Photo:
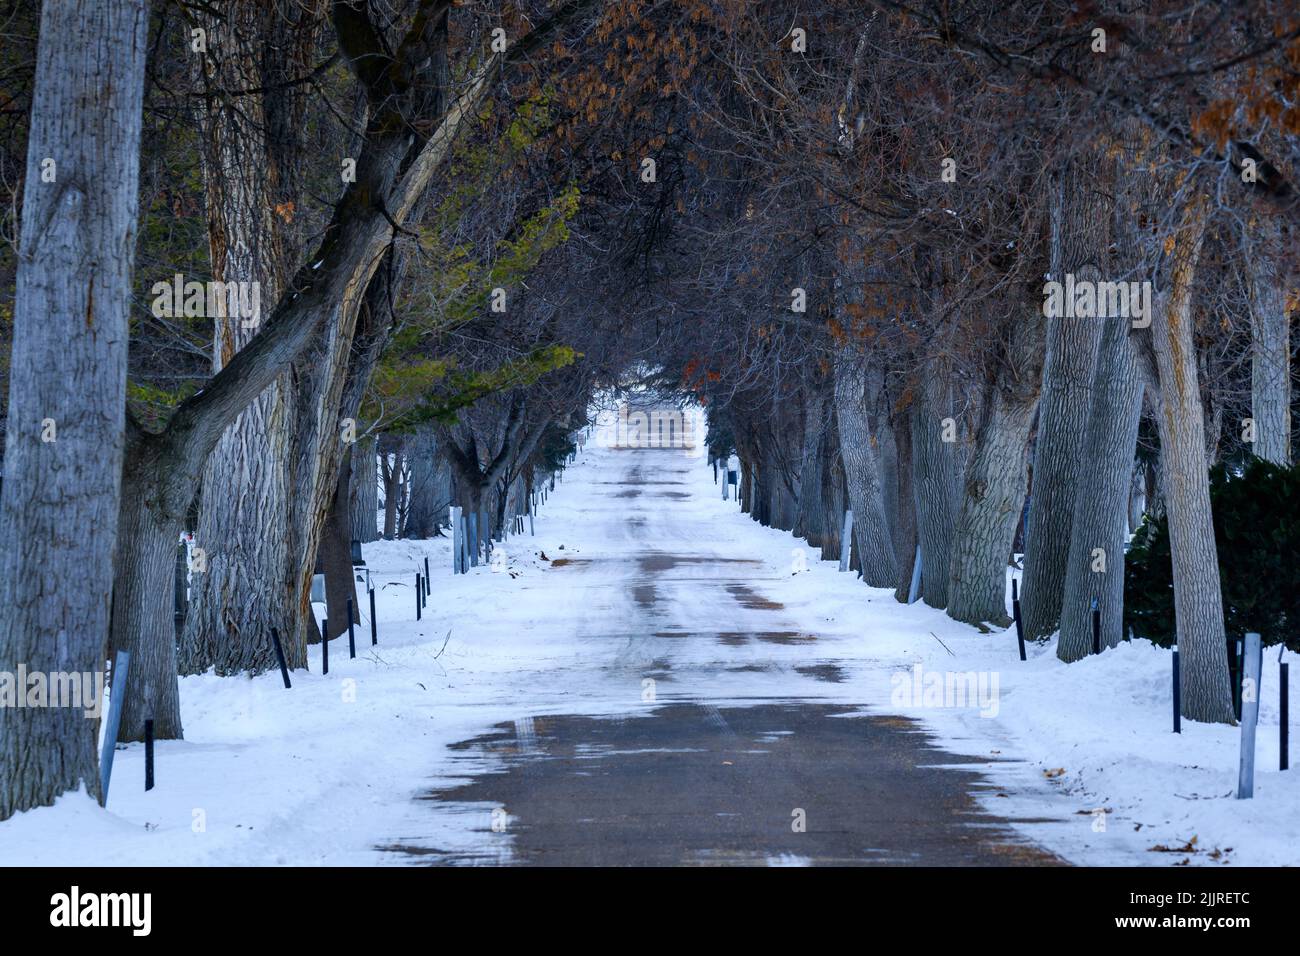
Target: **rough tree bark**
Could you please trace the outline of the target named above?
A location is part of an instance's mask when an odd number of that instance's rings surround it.
[[[1111,318],[1106,321],[1098,357],[1088,426],[1082,452],[1082,468],[1073,511],[1057,653],[1061,660],[1069,662],[1085,657],[1092,649],[1091,605],[1095,600],[1100,614],[1102,646],[1115,647],[1123,638],[1124,550],[1128,524],[1135,449],[1143,392],[1140,368],[1129,338],[1129,319]]]
[[[1033,483],[1026,530],[1024,572],[1021,594],[1022,621],[1026,639],[1036,639],[1050,634],[1058,627],[1076,490],[1083,463],[1080,453],[1087,424],[1101,324],[1094,316],[1049,316],[1042,390],[1033,463]],[[1106,261],[1110,216],[1110,192],[1099,179],[1101,166],[1092,156],[1072,157],[1053,189],[1051,201],[1051,278],[1062,283],[1069,272],[1078,280],[1095,282],[1103,278],[1101,270]]]
[[[1007,345],[992,356],[972,452],[963,483],[964,492],[952,548],[947,613],[953,619],[977,625],[987,621],[1003,628],[1011,622],[1006,607],[1007,560],[1025,499],[1028,473],[1028,439],[1038,401],[1042,365],[1043,317],[1033,306],[1020,304],[1005,327]]]
[[[350,337],[361,300],[395,233],[448,155],[463,124],[488,94],[489,81],[504,62],[516,62],[587,5],[582,0],[559,7],[552,17],[504,52],[490,57],[446,110],[425,116],[427,90],[412,79],[446,38],[438,18],[422,18],[395,54],[387,53],[364,7],[349,0],[336,0],[332,11],[341,46],[372,102],[365,145],[356,161],[356,181],[348,184],[314,254],[303,263],[260,331],[203,390],[180,405],[162,432],[146,432],[128,420],[122,501],[149,514],[122,516],[119,525],[133,529],[131,537],[119,535],[112,631],[112,646],[133,650],[133,664],[123,712],[122,740],[141,739],[146,717],[153,717],[159,739],[181,737],[171,616],[170,570],[160,576],[154,552],[173,548],[209,453],[232,420],[312,344],[325,335],[332,349],[343,332]],[[306,659],[302,626],[288,640],[285,653],[293,660]],[[414,119],[427,119],[420,136],[412,133]]]
[[[1211,507],[1204,437],[1203,411],[1198,381],[1192,300],[1193,285],[1208,218],[1204,197],[1194,196],[1186,202],[1179,231],[1171,238],[1169,288],[1161,297],[1150,332],[1160,391],[1159,430],[1163,471],[1162,478],[1172,553],[1176,631],[1182,654],[1182,712],[1187,719],[1231,723],[1235,720],[1228,673],[1224,616]]]
[[[359,440],[354,448],[351,472],[352,477],[349,489],[350,538],[365,543],[378,540],[377,512],[379,499],[378,484],[378,467],[376,455],[377,440],[373,434]]]
[[[917,537],[917,519],[913,481],[912,442],[912,413],[910,407],[891,411],[897,460],[896,477],[898,486],[894,537],[898,574],[895,597],[901,603],[907,603],[916,559]]]
[[[955,476],[956,441],[945,441],[945,421],[954,415],[947,364],[937,359],[926,363],[921,372],[922,381],[913,410],[912,436],[913,483],[922,561],[922,598],[926,604],[938,608],[947,607],[952,538],[956,515]]]
[[[9,386],[5,470],[0,517],[0,671],[103,673],[108,630],[122,463],[129,317],[137,221],[139,153],[149,4],[143,0],[66,0],[42,5],[22,209]],[[0,707],[0,820],[82,787],[97,798],[100,793],[96,741],[99,724],[75,705],[32,708]],[[169,576],[176,556],[174,538],[167,556]],[[170,609],[166,637],[173,639]]]
[[[189,611],[177,655],[180,673],[201,673],[213,666],[218,674],[259,673],[277,665],[269,629],[289,635],[293,611],[280,585],[291,569],[287,529],[290,489],[283,450],[288,440],[287,374],[282,374],[239,415],[214,448],[204,472],[194,544],[206,553],[206,568],[192,575]],[[233,95],[228,91],[261,90],[266,82],[263,65],[268,43],[280,51],[288,38],[285,17],[254,4],[237,4],[219,16],[200,10],[196,20],[212,38],[199,68],[207,85],[204,104],[199,113],[212,276],[220,281],[257,283],[260,301],[276,302],[287,278],[290,256],[284,246],[285,225],[276,214],[276,183],[291,176],[287,167],[302,160],[291,144],[278,144],[268,123],[264,100],[274,97],[297,98],[301,86],[268,86],[267,91]],[[257,332],[261,315],[248,319],[237,313],[214,316],[213,373],[217,373]],[[294,208],[297,197],[290,197],[281,209]]]
[[[896,583],[897,565],[884,511],[883,495],[874,438],[868,424],[865,390],[867,378],[864,366],[865,358],[853,346],[843,346],[837,352],[834,364],[834,388],[836,419],[848,497],[854,517],[853,533],[864,581],[872,587],[893,587]]]
[[[1291,229],[1270,223],[1264,232],[1268,242],[1257,243],[1252,255],[1253,262],[1247,264],[1250,292],[1252,339],[1252,395],[1251,412],[1255,429],[1254,453],[1260,458],[1285,466],[1291,463],[1290,323],[1287,311],[1287,270],[1284,257],[1286,249],[1281,237],[1291,235]]]

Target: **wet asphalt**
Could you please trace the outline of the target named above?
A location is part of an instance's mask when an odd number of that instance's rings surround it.
[[[380,846],[394,861],[421,864],[580,866],[849,865],[993,866],[1061,865],[1063,861],[1019,836],[1007,820],[982,810],[975,794],[997,788],[974,767],[989,761],[943,751],[914,721],[845,702],[846,668],[816,649],[817,637],[788,622],[780,603],[764,595],[759,561],[711,548],[708,535],[673,520],[673,507],[686,493],[683,471],[704,465],[677,452],[629,451],[619,474],[590,490],[617,503],[622,515],[614,540],[594,557],[561,557],[549,567],[556,585],[618,590],[630,616],[617,635],[590,634],[595,666],[651,680],[666,694],[633,714],[527,714],[453,747],[469,766],[491,768],[462,782],[430,789],[418,801],[431,814],[477,806],[493,811],[457,815],[478,832],[452,850],[414,832]],[[713,699],[707,674],[754,678],[748,694],[738,698],[733,685]],[[835,686],[837,700],[789,695],[790,670],[812,688]],[[779,693],[764,693],[767,674],[782,674]]]

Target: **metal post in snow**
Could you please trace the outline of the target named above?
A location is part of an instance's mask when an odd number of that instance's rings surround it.
[[[462,513],[461,520],[461,543],[462,547],[461,558],[461,574],[467,573],[469,565],[469,534],[468,519]]]
[[[145,791],[151,791],[154,786],[154,719],[145,719]]]
[[[840,553],[839,572],[846,572],[849,568],[851,549],[851,536],[853,525],[853,514],[852,510],[846,510],[844,515],[842,539]]]
[[[922,577],[922,553],[919,543],[916,552],[908,596],[908,603],[911,604],[918,600]]]
[[[430,583],[430,566],[427,554],[424,558],[424,574],[426,599]]]
[[[375,592],[373,587],[368,590],[369,597],[370,619],[372,642],[372,646],[377,645],[377,621],[375,609]]]
[[[460,508],[453,505],[450,509],[450,521],[452,529],[452,552],[453,574],[460,573],[461,541]]]
[[[416,621],[421,620],[422,597],[421,593],[422,587],[422,580],[421,575],[417,572],[416,576],[415,591]]]
[[[1289,768],[1289,663],[1280,661],[1279,668],[1279,712],[1280,716],[1279,735],[1279,770],[1284,771]]]
[[[101,752],[101,807],[106,805],[115,749],[120,723],[121,714],[125,698],[126,684],[129,669],[130,653],[125,650],[118,650],[112,672],[112,690],[110,704]]]
[[[1017,579],[1012,577],[1012,611],[1017,637],[1020,661],[1027,660],[1023,633],[1023,627],[1020,602],[1018,594],[1018,584]]]
[[[354,615],[353,599],[350,596],[347,600],[349,654],[350,659],[354,659],[356,655],[355,650]]]
[[[1241,755],[1237,799],[1253,798],[1255,750],[1255,741],[1259,707],[1259,695],[1262,659],[1261,637],[1259,633],[1250,632],[1245,635],[1243,650],[1243,682],[1241,728]]]
[[[1181,733],[1181,699],[1180,666],[1179,651],[1175,643],[1172,653],[1172,690],[1173,712],[1173,733]]]
[[[322,620],[322,674],[327,675],[329,671],[328,644],[328,617]]]
[[[272,641],[285,688],[290,689],[291,683],[281,642],[276,628],[272,626],[271,631]]]
[[[1094,598],[1092,601],[1091,613],[1092,623],[1093,655],[1100,654],[1101,649],[1100,626],[1100,613],[1097,600]]]

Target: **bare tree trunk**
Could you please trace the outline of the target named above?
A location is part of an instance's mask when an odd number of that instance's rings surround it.
[[[1080,452],[1084,440],[1101,325],[1094,316],[1049,316],[1047,328],[1047,345],[1033,467],[1033,481],[1027,525],[1021,604],[1025,638],[1036,639],[1053,633],[1059,622],[1075,495],[1083,463]],[[1094,179],[1100,166],[1088,157],[1071,159],[1054,192],[1051,203],[1051,278],[1064,283],[1068,272],[1081,281],[1096,282],[1101,279],[1100,265],[1106,261],[1110,218],[1109,191]]]
[[[325,579],[328,614],[328,632],[324,639],[331,640],[347,631],[347,601],[352,600],[354,619],[358,609],[355,584],[350,557],[350,542],[348,538],[350,528],[346,490],[350,483],[352,446],[348,446],[341,454],[335,494],[331,500],[328,513],[322,529],[319,553]]]
[[[868,425],[865,390],[867,376],[863,367],[864,357],[847,346],[837,351],[834,369],[834,388],[836,419],[849,502],[854,515],[853,534],[865,583],[873,587],[892,587],[896,584],[897,565],[885,517],[880,475],[874,440]]]
[[[1254,269],[1249,269],[1252,335],[1252,414],[1255,430],[1255,453],[1258,457],[1288,467],[1291,461],[1290,325],[1286,300],[1286,267],[1282,259],[1285,247],[1280,240],[1281,227],[1274,225],[1267,231],[1273,242],[1260,244],[1253,252]]]
[[[1227,665],[1225,628],[1205,451],[1203,413],[1198,380],[1193,318],[1191,311],[1193,284],[1205,232],[1207,214],[1202,196],[1188,200],[1179,234],[1174,236],[1168,290],[1151,326],[1152,342],[1161,395],[1159,422],[1164,488],[1172,554],[1177,635],[1182,654],[1182,715],[1197,721],[1232,723],[1235,719]]]
[[[354,448],[351,472],[352,478],[349,490],[349,509],[352,540],[368,543],[380,539],[377,526],[378,492],[378,467],[376,457],[377,438],[371,435],[359,440]]]
[[[138,178],[148,11],[146,0],[66,0],[42,5],[24,187],[9,385],[5,470],[0,517],[0,671],[102,673],[108,630],[124,443],[128,331],[137,220]],[[100,794],[96,741],[99,724],[74,707],[0,708],[0,821],[25,809],[52,804],[60,794],[83,787],[94,797]],[[165,594],[170,604],[175,538],[168,549]],[[175,629],[169,610],[165,633],[170,641]]]
[[[218,674],[259,673],[277,665],[270,633],[272,626],[289,635],[294,610],[281,585],[291,569],[287,528],[290,488],[284,452],[290,432],[286,391],[291,381],[285,372],[248,406],[224,433],[206,463],[194,544],[206,551],[207,569],[192,576],[190,608],[177,657],[181,673],[200,673],[213,666]],[[259,288],[259,301],[275,302],[283,290],[289,268],[273,191],[297,158],[282,160],[265,115],[265,98],[296,96],[297,86],[233,97],[228,90],[260,90],[264,84],[262,61],[265,44],[285,40],[284,19],[253,4],[235,4],[219,17],[199,10],[195,16],[211,37],[209,50],[200,60],[199,72],[209,83],[207,100],[199,112],[210,253],[214,278],[225,283],[251,283]],[[214,317],[213,371],[214,375],[257,334],[262,317],[223,313]]]
[[[430,429],[422,428],[414,432],[408,445],[411,474],[410,504],[405,536],[415,538],[430,538],[436,533],[440,519],[448,503],[439,497],[439,463],[435,437]]]
[[[822,560],[838,560],[841,548],[843,514],[846,506],[845,478],[843,464],[839,450],[838,425],[827,434],[823,444],[822,483],[823,527],[821,554]]]
[[[940,361],[932,361],[922,371],[923,378],[914,407],[912,431],[913,478],[918,526],[918,535],[922,556],[922,597],[926,604],[938,608],[947,607],[952,538],[955,525],[956,505],[954,491],[956,443],[944,439],[949,430],[946,420],[951,419],[955,429],[950,386],[946,369]]]
[[[1057,654],[1061,661],[1075,661],[1092,652],[1091,610],[1094,600],[1100,613],[1102,646],[1115,647],[1123,638],[1124,550],[1143,388],[1137,357],[1130,343],[1127,318],[1107,319],[1099,352],[1089,422],[1082,454],[1082,471],[1073,514]]]
[[[1005,353],[995,354],[980,412],[980,419],[963,486],[964,493],[952,549],[947,612],[953,619],[976,625],[987,621],[1003,627],[1010,623],[1006,602],[1007,561],[1025,500],[1028,472],[1028,441],[1038,400],[1043,336],[1043,317],[1022,306],[1019,314],[1013,313],[1007,330],[1008,346]]]
[[[153,720],[158,739],[177,739],[183,736],[177,681],[176,646],[170,601],[158,601],[159,594],[170,593],[174,574],[175,548],[189,503],[172,498],[172,507],[156,507],[148,496],[167,493],[151,477],[168,464],[154,460],[152,469],[134,470],[129,459],[123,484],[115,574],[112,628],[115,650],[126,648],[131,656],[119,734],[120,741],[143,740],[145,720]],[[122,641],[118,635],[133,635],[129,642]]]
[[[386,450],[382,452],[380,460],[383,480],[384,504],[383,539],[392,541],[397,535],[397,523],[398,503],[400,496],[400,478],[402,470],[402,452],[400,448],[394,448],[391,452]]]
[[[910,594],[910,587],[916,560],[917,536],[917,520],[913,480],[912,443],[912,414],[910,408],[892,416],[897,460],[896,477],[898,486],[896,495],[897,507],[894,538],[898,573],[895,599],[905,604]]]
[[[830,392],[825,387],[811,385],[805,401],[799,509],[793,534],[805,539],[811,547],[820,547],[823,533],[824,508],[822,500],[822,452],[823,436],[829,417]]]

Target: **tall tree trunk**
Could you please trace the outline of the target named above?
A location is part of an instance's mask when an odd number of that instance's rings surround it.
[[[954,532],[956,507],[955,494],[956,442],[943,440],[950,430],[945,423],[950,418],[955,423],[950,384],[946,367],[940,360],[932,360],[922,371],[922,382],[914,408],[912,430],[913,482],[918,524],[918,536],[922,557],[922,598],[930,607],[943,608],[947,606],[952,537]]]
[[[448,502],[439,497],[441,490],[439,460],[435,437],[430,429],[421,428],[414,433],[408,446],[409,452],[411,483],[410,502],[405,536],[413,538],[429,538],[435,535]]]
[[[804,538],[811,547],[820,547],[823,533],[824,509],[822,499],[822,450],[823,436],[829,417],[830,390],[814,384],[808,391],[804,411],[802,460],[800,470],[800,490],[799,509],[794,530],[795,536]]]
[[[1192,303],[1193,284],[1205,232],[1207,214],[1204,198],[1197,196],[1187,201],[1179,233],[1172,237],[1169,288],[1150,328],[1161,396],[1159,423],[1164,488],[1172,554],[1177,639],[1182,651],[1182,712],[1187,719],[1231,723],[1235,719],[1227,665],[1225,628],[1205,451],[1203,414],[1198,379]]]
[[[0,516],[0,671],[102,673],[108,631],[124,445],[128,330],[137,221],[138,179],[148,8],[146,0],[50,0],[41,13],[24,189],[9,384],[5,471]],[[93,797],[100,794],[96,741],[99,724],[74,707],[0,708],[0,821],[84,786]],[[170,605],[175,538],[169,544],[163,593]],[[174,630],[169,606],[165,633],[170,643]]]
[[[347,446],[341,453],[335,494],[331,500],[322,530],[319,550],[320,562],[325,578],[328,619],[328,632],[323,639],[331,640],[347,631],[347,602],[352,601],[354,620],[358,620],[355,581],[351,566],[349,533],[350,527],[346,488],[350,485],[352,446]]]
[[[910,595],[910,588],[916,559],[917,537],[917,520],[913,481],[911,408],[892,414],[897,461],[896,474],[897,482],[895,532],[894,537],[898,574],[895,599],[905,604]]]
[[[1282,226],[1270,225],[1265,234],[1273,241],[1258,244],[1253,255],[1253,269],[1247,264],[1249,270],[1252,338],[1252,415],[1255,429],[1254,453],[1260,458],[1285,466],[1291,463],[1290,321],[1287,312],[1287,270],[1284,258],[1286,247],[1281,241]]]
[[[177,681],[176,645],[170,602],[158,601],[158,594],[171,590],[174,574],[175,548],[189,504],[184,490],[170,500],[170,507],[159,505],[157,498],[167,498],[169,486],[156,480],[159,472],[169,468],[164,459],[151,458],[148,467],[140,468],[132,461],[138,457],[129,453],[122,491],[112,619],[113,650],[127,649],[131,654],[119,734],[122,741],[143,740],[145,720],[153,720],[158,739],[177,739],[183,736]],[[133,640],[123,641],[119,635],[133,635]],[[192,577],[202,573],[192,564]]]
[[[294,610],[281,585],[292,569],[287,528],[290,492],[286,455],[290,422],[286,391],[291,381],[285,372],[248,406],[224,433],[206,463],[194,544],[206,551],[207,569],[192,576],[190,608],[177,657],[181,673],[200,673],[213,666],[218,674],[259,673],[277,665],[270,630],[290,635]],[[232,97],[230,90],[262,90],[265,80],[262,63],[267,43],[281,48],[287,39],[286,19],[255,4],[236,4],[219,16],[199,10],[196,20],[212,37],[198,69],[207,81],[207,96],[199,114],[212,276],[226,283],[253,283],[260,290],[259,301],[275,302],[283,291],[289,267],[283,240],[284,224],[276,217],[276,186],[299,160],[272,139],[264,107],[265,98],[297,96],[298,85]],[[219,372],[258,332],[262,316],[214,315],[213,374]],[[279,208],[293,208],[298,197],[288,196]]]
[[[378,492],[378,468],[376,456],[377,439],[373,434],[358,441],[354,449],[351,472],[352,478],[349,490],[349,509],[352,540],[368,543],[380,539],[377,526]]]
[[[385,451],[381,454],[380,465],[383,477],[384,507],[383,538],[392,541],[397,535],[397,523],[398,503],[400,496],[400,478],[402,470],[402,452],[400,448],[394,448],[391,452]]]
[[[1043,317],[1024,304],[1010,316],[1006,354],[995,354],[988,375],[989,381],[980,406],[980,419],[963,485],[964,493],[952,549],[947,612],[953,619],[976,625],[987,621],[1003,627],[1010,623],[1006,603],[1007,562],[1025,499],[1028,473],[1028,441],[1038,400],[1043,336]]]
[[[854,515],[853,534],[865,583],[873,587],[892,587],[896,584],[897,565],[885,517],[880,475],[874,439],[868,424],[865,389],[867,379],[863,356],[850,346],[843,346],[836,354],[834,369],[834,391],[837,427],[850,507]]]
[[[1107,319],[1099,352],[1089,422],[1082,452],[1083,467],[1074,506],[1057,653],[1061,661],[1075,661],[1092,652],[1091,609],[1095,600],[1100,616],[1102,645],[1114,648],[1123,638],[1124,561],[1135,450],[1143,389],[1137,357],[1129,341],[1129,320],[1122,318]]]
[[[1075,495],[1083,463],[1080,451],[1084,440],[1101,325],[1095,316],[1049,316],[1047,327],[1047,344],[1033,466],[1033,481],[1027,525],[1021,604],[1025,638],[1036,639],[1053,633],[1059,622]],[[1090,157],[1073,157],[1054,189],[1051,204],[1051,279],[1064,283],[1068,273],[1080,281],[1096,282],[1103,278],[1100,269],[1107,260],[1110,213],[1110,190],[1096,179],[1102,166]]]

